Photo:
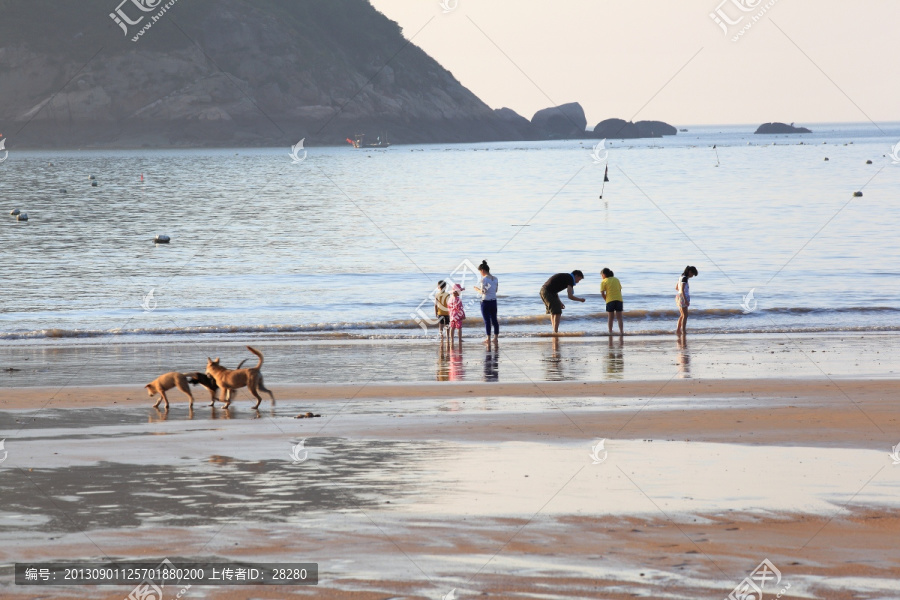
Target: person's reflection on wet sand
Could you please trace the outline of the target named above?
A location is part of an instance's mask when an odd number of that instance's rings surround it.
[[[483,381],[488,382],[494,382],[499,380],[499,349],[496,337],[493,342],[493,345],[489,343],[485,344],[484,370],[483,377]]]
[[[462,343],[458,346],[451,346],[450,353],[449,381],[463,381],[465,374],[462,352]]]
[[[562,367],[562,359],[560,349],[560,341],[558,337],[553,337],[551,341],[551,351],[548,357],[544,359],[546,366],[546,379],[549,381],[560,381],[564,379],[564,375]]]
[[[691,378],[690,354],[687,341],[686,336],[679,336],[677,339],[677,345],[678,351],[677,362],[679,369],[678,378]]]
[[[619,337],[614,340],[614,336],[610,336],[608,342],[608,351],[606,359],[606,374],[612,379],[622,379],[624,370],[624,337]]]
[[[436,380],[438,381],[445,382],[449,380],[449,371],[448,350],[443,342],[439,344],[439,351],[436,369]]]

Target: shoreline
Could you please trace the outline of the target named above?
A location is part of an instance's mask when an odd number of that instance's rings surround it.
[[[438,334],[434,326],[423,335],[420,327],[404,325],[385,328],[345,326],[260,325],[238,328],[231,326],[202,326],[175,331],[165,329],[113,331],[48,329],[43,331],[60,332],[36,335],[31,332],[0,334],[0,348],[27,346],[64,346],[107,344],[111,341],[116,344],[215,343],[291,342],[301,344],[356,342],[416,342],[427,343],[434,340]],[[900,326],[884,325],[880,326],[850,326],[838,329],[813,326],[805,328],[791,327],[767,327],[740,329],[690,328],[690,338],[725,337],[759,337],[791,335],[801,337],[834,337],[860,335],[900,335]],[[604,322],[597,320],[593,329],[566,330],[555,333],[546,330],[524,331],[506,323],[501,340],[509,342],[525,342],[549,338],[581,338],[592,340],[618,338],[618,333],[607,334]],[[655,340],[675,337],[674,327],[663,329],[638,329],[625,332],[624,338],[639,340]],[[465,321],[464,340],[481,341],[482,320],[470,317]],[[567,324],[595,320],[579,318],[569,320]],[[677,320],[677,313],[674,319],[662,321],[667,326]],[[546,320],[548,327],[550,322],[548,314]]]
[[[817,335],[690,335],[684,340],[672,337],[613,336],[591,337],[565,335],[528,338],[501,338],[499,343],[486,346],[479,339],[466,338],[461,347],[448,348],[436,339],[335,339],[323,341],[289,339],[231,339],[121,343],[117,342],[0,345],[0,389],[9,388],[127,385],[137,390],[163,373],[205,371],[207,357],[220,357],[224,366],[235,367],[243,359],[257,360],[245,347],[250,343],[266,355],[262,371],[269,386],[326,386],[335,382],[357,385],[367,384],[486,383],[493,385],[550,382],[658,382],[673,379],[712,379],[717,380],[830,378],[835,380],[900,378],[900,334],[861,335],[836,333]],[[207,392],[201,388],[194,388],[200,398]]]

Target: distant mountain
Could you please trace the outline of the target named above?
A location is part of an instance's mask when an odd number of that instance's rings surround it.
[[[403,37],[400,27],[363,0],[178,0],[159,14],[168,3],[157,0],[0,0],[0,129],[9,140],[8,146],[68,147],[103,146],[133,147],[290,145],[305,137],[308,144],[337,144],[359,132],[370,138],[385,134],[392,143],[484,141],[522,139],[530,135],[522,123],[492,110],[428,55]]]
[[[776,122],[761,124],[754,133],[757,134],[795,134],[812,133],[812,131],[804,127],[795,127],[793,123],[789,125],[784,123]]]

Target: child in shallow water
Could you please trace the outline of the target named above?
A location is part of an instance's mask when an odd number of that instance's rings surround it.
[[[689,279],[698,275],[698,271],[696,267],[692,266],[687,266],[680,277],[675,289],[677,290],[676,299],[676,304],[679,309],[679,317],[676,330],[676,335],[680,336],[684,336],[687,330],[686,325],[689,314],[690,298],[690,294]]]
[[[458,284],[454,284],[452,294],[447,302],[447,306],[450,318],[449,337],[451,344],[453,343],[454,330],[457,330],[458,339],[461,346],[462,340],[462,330],[463,322],[466,317],[460,294],[464,289]]]

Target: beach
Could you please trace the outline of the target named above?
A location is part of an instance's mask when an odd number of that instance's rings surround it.
[[[900,202],[900,121],[890,88],[900,4],[882,2],[876,14],[833,0],[814,13],[798,3],[752,0],[711,3],[558,2],[554,3],[364,0],[281,2],[142,0],[47,2],[0,0],[0,246],[6,250],[0,297],[0,600],[563,600],[900,600]]]
[[[766,558],[780,571],[779,589],[796,598],[888,598],[900,595],[900,565],[892,546],[900,529],[900,472],[891,457],[898,424],[895,334],[854,338],[818,335],[789,339],[760,336],[689,336],[690,372],[679,361],[676,340],[577,338],[500,341],[497,352],[498,379],[483,379],[484,346],[466,340],[462,355],[474,355],[464,380],[443,382],[433,368],[425,378],[411,364],[438,353],[437,344],[341,342],[340,352],[326,353],[327,345],[267,340],[253,342],[267,356],[263,372],[278,401],[253,411],[245,389],[228,410],[208,407],[208,392],[198,386],[192,412],[180,392],[172,391],[168,413],[154,410],[139,383],[124,385],[97,348],[54,348],[60,364],[90,359],[71,384],[41,385],[40,369],[3,375],[22,377],[20,386],[0,388],[0,415],[9,456],[3,463],[2,562],[86,560],[317,562],[320,582],[316,587],[190,587],[191,598],[441,598],[455,588],[459,597],[724,598]],[[11,567],[2,568],[3,595],[18,598],[122,598],[129,591],[121,587],[11,586]],[[135,372],[126,356],[204,356],[206,348],[165,344],[158,348],[105,347],[124,372]],[[347,375],[329,382],[287,375],[299,355],[308,366]],[[249,354],[237,342],[218,346],[224,360],[235,362]],[[566,371],[562,381],[543,365],[556,347]],[[376,355],[396,371],[358,371],[355,366],[377,362]],[[608,373],[610,345],[625,368]],[[308,411],[321,417],[295,419]]]

